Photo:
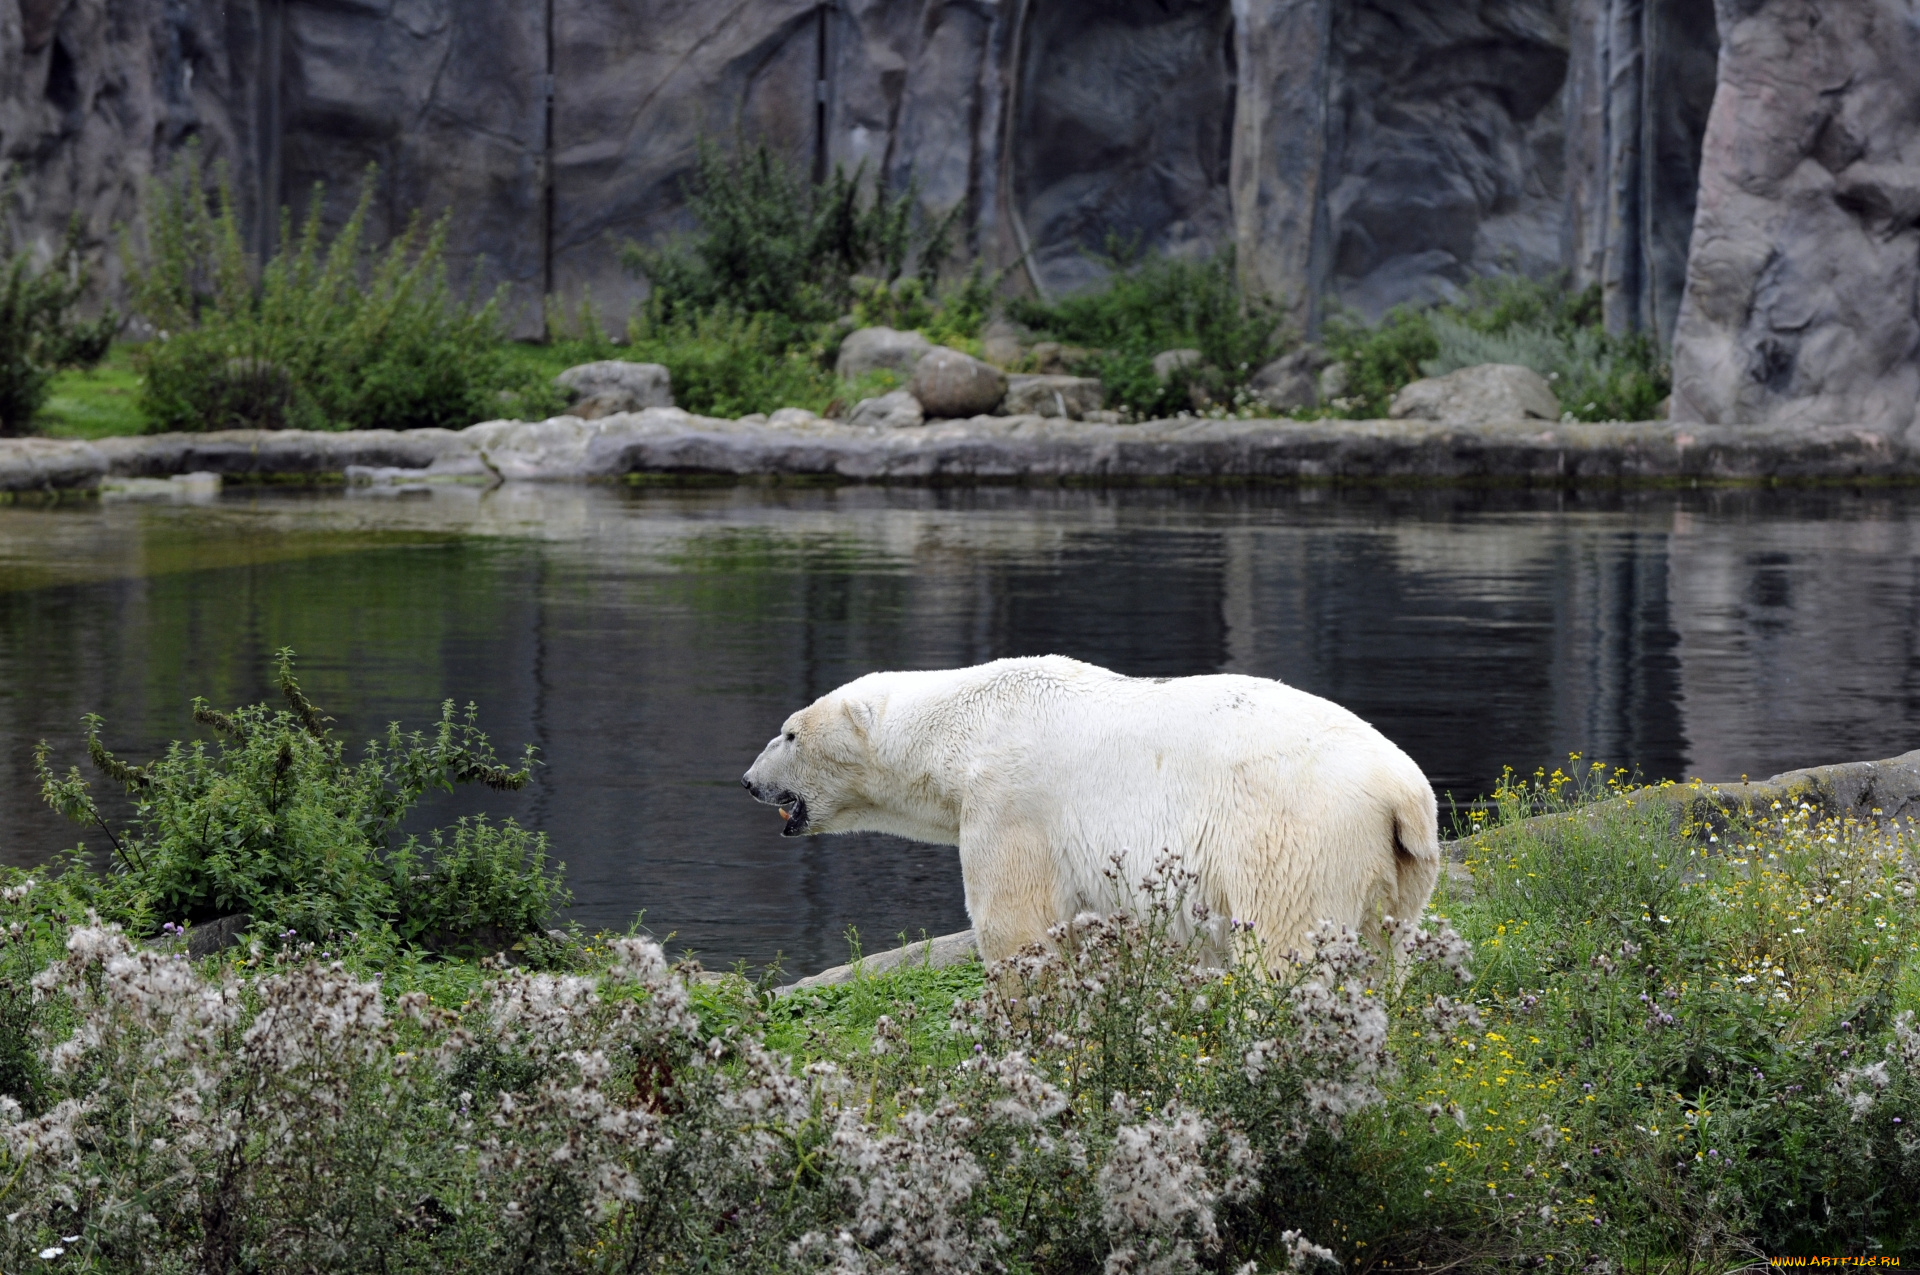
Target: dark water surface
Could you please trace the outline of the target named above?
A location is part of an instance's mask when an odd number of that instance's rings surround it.
[[[956,853],[875,836],[781,840],[776,815],[745,797],[737,777],[789,711],[860,673],[1057,651],[1140,676],[1239,671],[1280,678],[1353,707],[1409,751],[1443,792],[1483,793],[1505,766],[1554,765],[1576,750],[1658,776],[1732,779],[1828,761],[1888,757],[1920,745],[1920,491],[1512,493],[1426,491],[628,490],[518,487],[427,496],[236,494],[205,505],[129,504],[0,509],[0,861],[37,863],[82,835],[38,805],[30,751],[45,736],[62,767],[81,758],[80,715],[103,713],[109,747],[136,758],[186,734],[193,695],[227,706],[269,695],[268,652],[293,645],[309,692],[355,738],[393,719],[424,726],[442,698],[473,699],[503,752],[533,742],[546,764],[523,794],[442,799],[422,827],[482,805],[550,833],[587,925],[623,926],[642,908],[649,928],[720,962],[784,955],[796,971],[843,960],[849,924],[878,946],[900,931],[941,933],[965,926]]]

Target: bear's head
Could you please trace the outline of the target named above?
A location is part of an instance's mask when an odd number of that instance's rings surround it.
[[[878,711],[870,698],[850,692],[851,686],[835,691],[790,716],[742,778],[743,786],[760,802],[779,807],[785,817],[782,836],[851,831],[871,828],[868,781],[875,769],[872,734]]]

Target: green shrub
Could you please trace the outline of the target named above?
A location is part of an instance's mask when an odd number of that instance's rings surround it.
[[[1338,316],[1330,317],[1323,327],[1323,345],[1330,356],[1346,366],[1347,382],[1345,393],[1322,409],[1333,415],[1357,419],[1384,419],[1393,396],[1405,385],[1423,376],[1422,364],[1437,355],[1439,348],[1428,313],[1397,306],[1377,325],[1369,327]]]
[[[1517,275],[1496,275],[1474,280],[1462,302],[1421,310],[1398,307],[1372,327],[1338,315],[1326,322],[1323,339],[1330,356],[1347,364],[1348,390],[1330,407],[1334,415],[1365,419],[1384,417],[1393,396],[1410,381],[1485,363],[1507,363],[1530,367],[1548,380],[1565,412],[1582,421],[1651,419],[1671,388],[1671,374],[1652,338],[1640,332],[1614,336],[1603,329],[1598,286],[1574,293],[1561,278],[1537,280]]]
[[[1103,259],[1111,270],[1106,287],[1048,304],[1029,297],[1008,302],[1008,315],[1046,338],[1099,350],[1085,370],[1102,378],[1110,401],[1140,420],[1191,410],[1198,401],[1227,402],[1284,343],[1280,310],[1271,298],[1246,295],[1240,283],[1231,249],[1199,263],[1157,256],[1141,257],[1110,236]],[[1200,364],[1180,369],[1164,381],[1153,373],[1151,359],[1159,352],[1180,347],[1200,350]]]
[[[539,930],[552,910],[568,900],[556,871],[547,871],[545,841],[509,821],[461,820],[454,830],[394,844],[400,823],[426,792],[476,782],[498,789],[519,788],[530,772],[501,765],[469,709],[461,719],[448,701],[432,736],[390,727],[385,739],[370,741],[356,764],[293,679],[290,651],[277,656],[277,674],[287,707],[250,706],[222,714],[195,700],[194,719],[218,734],[216,744],[174,742],[161,758],[137,767],[116,759],[101,742],[99,718],[86,719],[88,753],[95,767],[134,801],[132,819],[115,833],[76,767],[61,777],[50,770],[46,743],[35,753],[45,798],[57,811],[101,830],[112,846],[110,862],[96,882],[82,872],[73,882],[103,914],[149,929],[163,921],[200,923],[229,913],[248,912],[256,925],[310,937],[390,928],[403,941],[460,936],[488,926],[516,936]]]
[[[649,280],[646,314],[652,323],[686,322],[719,311],[784,319],[787,331],[774,324],[771,334],[795,345],[794,331],[832,322],[853,304],[862,276],[875,274],[890,286],[912,262],[923,289],[930,294],[951,252],[951,234],[958,207],[931,225],[915,226],[916,186],[890,197],[868,188],[863,167],[850,175],[838,167],[822,184],[809,181],[763,145],[731,157],[703,139],[685,196],[698,233],[687,241],[657,249],[629,243],[622,254],[629,268]]]
[[[110,308],[92,323],[80,320],[72,313],[91,281],[81,259],[81,227],[77,217],[70,222],[60,248],[48,265],[35,269],[29,255],[8,244],[0,254],[0,436],[27,432],[50,394],[53,378],[61,369],[93,367],[104,358],[121,321]],[[12,197],[11,179],[0,181],[0,212]]]
[[[145,251],[124,245],[133,308],[157,330],[138,356],[145,379],[142,410],[153,430],[298,427],[311,429],[461,427],[500,413],[500,391],[518,389],[500,355],[499,297],[480,305],[452,294],[443,260],[449,216],[427,227],[417,215],[383,253],[372,253],[363,243],[377,175],[370,169],[353,214],[329,242],[323,237],[318,187],[299,233],[283,211],[278,250],[257,272],[239,233],[230,184],[222,173],[212,201],[203,193],[197,154],[189,151],[167,177],[149,182],[145,202]]]
[[[791,406],[822,411],[839,396],[838,382],[825,365],[820,348],[803,343],[805,336],[777,315],[753,314],[723,308],[651,323],[640,317],[629,326],[627,357],[668,367],[676,405],[699,414],[729,418]]]

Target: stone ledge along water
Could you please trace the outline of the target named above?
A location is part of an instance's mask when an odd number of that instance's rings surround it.
[[[700,417],[671,407],[588,420],[566,415],[539,422],[493,421],[456,431],[235,431],[112,438],[91,442],[38,439],[0,439],[0,492],[90,490],[108,476],[155,477],[201,471],[241,480],[344,478],[365,483],[615,479],[788,478],[857,483],[1016,483],[1114,485],[1169,482],[1405,482],[1558,486],[1686,482],[1920,482],[1920,426],[1901,433],[1854,426],[1708,426],[1661,422],[1588,424],[1529,421],[1467,427],[1419,421],[1254,421],[1194,419],[1115,425],[1030,416],[978,417],[890,431],[815,420],[788,427]]]

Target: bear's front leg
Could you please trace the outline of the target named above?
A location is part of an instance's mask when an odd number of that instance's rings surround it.
[[[1028,825],[1001,820],[976,827],[963,824],[959,844],[967,907],[983,962],[991,963],[1011,956],[1025,946],[1045,942],[1047,929],[1056,921],[1057,880],[1051,852],[1042,834]]]

